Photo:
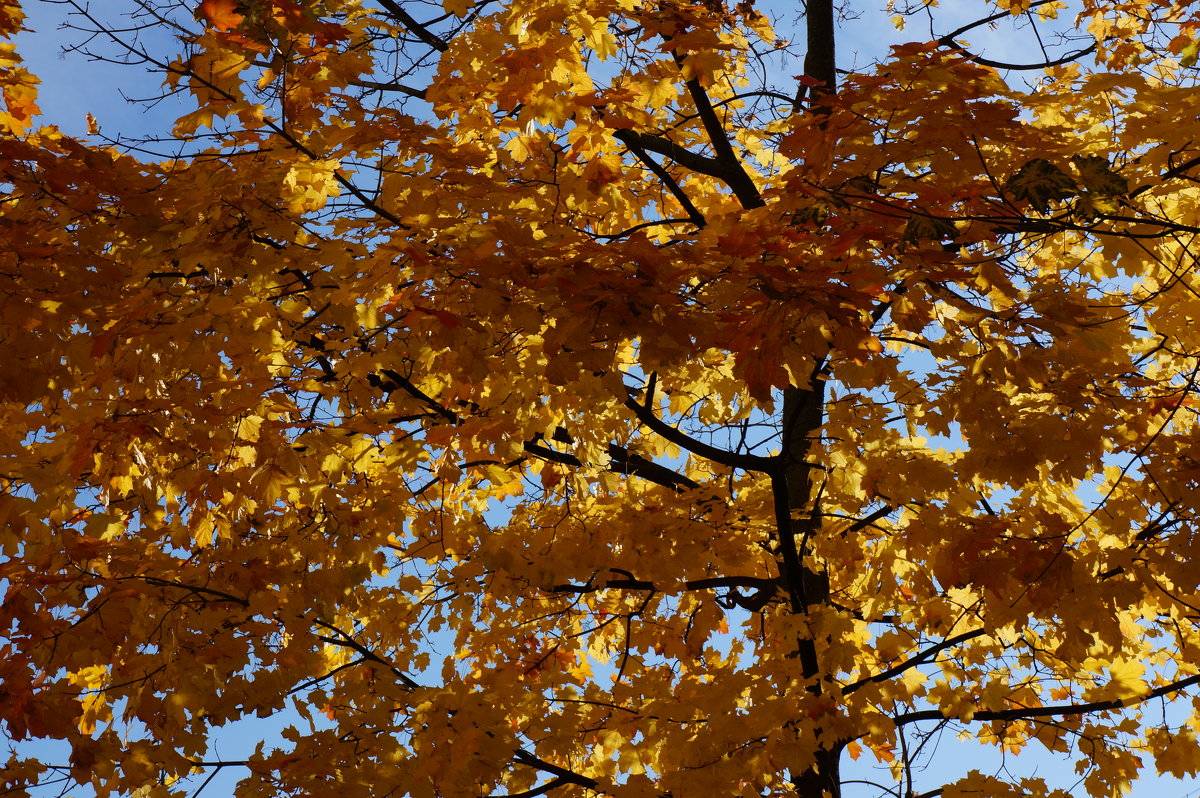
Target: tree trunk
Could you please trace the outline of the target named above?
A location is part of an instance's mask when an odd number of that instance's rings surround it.
[[[808,613],[810,607],[827,603],[829,598],[827,577],[814,568],[809,560],[812,542],[821,529],[820,486],[808,456],[823,422],[824,380],[820,363],[813,370],[808,386],[792,387],[785,391],[782,424],[782,468],[774,477],[780,547],[782,556],[781,572],[788,589],[791,611],[798,614]],[[798,798],[840,798],[840,755],[843,745],[841,741],[824,739],[818,729],[817,742],[828,747],[818,750],[816,762],[812,766],[793,772],[791,778]],[[816,697],[822,693],[823,683],[819,655],[819,641],[801,636],[796,642],[803,678],[816,681],[807,689]]]
[[[817,764],[792,776],[792,783],[798,798],[840,798],[840,760],[842,745],[830,750],[822,750],[818,753]]]
[[[807,385],[787,387],[783,396],[781,467],[772,477],[781,559],[781,575],[788,591],[791,612],[805,615],[811,607],[829,603],[828,576],[816,570],[809,554],[821,527],[820,485],[808,456],[822,425],[825,394],[825,361],[815,363]],[[837,92],[835,49],[835,10],[832,0],[808,0],[806,5],[807,45],[804,82],[797,93],[796,111],[800,111],[800,101],[806,92],[810,98],[809,109],[822,126],[830,111],[829,101]],[[846,742],[826,737],[818,728],[816,761],[810,766],[791,771],[791,781],[798,798],[840,798],[840,758]],[[796,641],[802,676],[812,684],[807,688],[814,698],[828,688],[820,663],[820,641],[801,636]]]

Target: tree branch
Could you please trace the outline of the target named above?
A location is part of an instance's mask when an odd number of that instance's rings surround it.
[[[769,591],[773,593],[779,588],[776,579],[753,577],[734,577],[713,577],[686,581],[683,589],[688,591],[743,587],[761,591]],[[609,579],[599,583],[590,582],[584,585],[562,584],[551,587],[549,592],[560,593],[587,594],[606,589],[618,589],[648,591],[652,590],[660,592],[653,582],[631,578]]]
[[[872,525],[876,521],[886,516],[896,509],[889,505],[885,505],[865,517],[858,519],[840,534],[845,535],[855,532]]]
[[[1194,675],[1185,679],[1174,682],[1155,689],[1143,696],[1125,699],[1115,699],[1078,704],[1061,705],[1045,707],[1015,708],[1010,710],[988,711],[980,711],[971,715],[969,720],[978,721],[1006,721],[1058,716],[1073,716],[1120,709],[1139,705],[1143,703],[1187,688],[1200,683],[1200,675]],[[893,719],[897,726],[920,721],[955,719],[945,715],[939,710],[924,710],[903,714]]]
[[[448,43],[434,34],[418,22],[402,8],[400,4],[394,0],[376,0],[379,4],[387,11],[402,25],[422,42],[440,52],[448,50]]]
[[[422,391],[410,380],[392,369],[384,369],[380,370],[386,382],[373,373],[367,375],[368,382],[386,392],[390,393],[398,388],[402,389],[411,396],[419,400],[436,413],[451,423],[457,426],[461,420],[458,414],[443,405]]]
[[[628,149],[659,179],[680,204],[689,217],[690,222],[702,229],[708,222],[703,215],[695,206],[680,185],[667,170],[648,156],[643,148],[631,139],[627,140],[616,137],[624,142]]]
[[[1150,183],[1139,187],[1130,191],[1128,195],[1131,198],[1151,189],[1160,183],[1180,176],[1190,169],[1195,167],[1200,166],[1200,157],[1196,157],[1170,168],[1158,177],[1158,183]]]
[[[691,151],[659,135],[625,129],[613,130],[613,137],[630,147],[636,147],[668,157],[680,165],[693,170],[725,181],[726,177],[720,163],[714,159]]]
[[[760,207],[765,204],[757,187],[745,169],[729,141],[723,125],[717,115],[706,92],[697,78],[691,78],[685,84],[692,98],[715,154],[714,162],[721,165],[723,174],[720,178],[728,184],[744,209]]]
[[[389,91],[402,93],[418,99],[426,100],[427,92],[423,89],[417,89],[395,82],[390,82],[386,83],[382,82],[363,79],[356,79],[351,81],[352,85],[380,91]]]
[[[624,447],[614,444],[609,444],[607,452],[612,459],[609,468],[616,472],[640,477],[680,492],[686,489],[697,489],[701,484],[690,478],[640,455],[630,452]]]
[[[917,665],[922,664],[938,653],[957,644],[970,640],[985,634],[984,628],[962,633],[951,638],[945,639],[891,668],[843,687],[842,694],[848,695],[856,691],[869,683],[886,681]]]
[[[772,469],[775,461],[769,457],[733,452],[706,444],[693,438],[682,431],[658,419],[647,405],[640,404],[630,396],[624,403],[635,415],[641,423],[665,439],[694,454],[723,465],[733,468],[764,473]]]
[[[510,794],[503,796],[495,796],[495,798],[534,798],[534,796],[542,795],[558,787],[573,783],[564,777],[557,777],[545,784],[520,793]]]
[[[639,477],[677,492],[699,488],[700,484],[686,476],[634,453],[616,444],[610,444],[607,451],[610,457],[609,470],[618,473]],[[541,459],[574,467],[583,467],[584,463],[572,454],[558,451],[542,445],[535,440],[524,442],[524,450],[530,454]]]
[[[169,587],[181,589],[198,596],[209,596],[214,597],[205,601],[221,601],[235,604],[244,607],[249,607],[251,601],[226,592],[206,587],[193,585],[161,578],[144,575],[133,575],[124,577],[117,577],[110,580],[114,582],[137,581],[160,587]],[[105,578],[97,575],[100,580]]]
[[[998,21],[1011,18],[1012,14],[1009,10],[1005,10],[971,22],[949,33],[938,39],[939,43],[947,40],[951,40],[973,29],[986,26]],[[1025,7],[1026,12],[1058,0],[1036,0]]]
[[[522,749],[516,749],[514,758],[520,763],[551,774],[564,782],[595,790],[599,784],[595,779],[590,778],[548,762]]]
[[[350,648],[356,651],[366,659],[376,662],[388,668],[404,687],[410,690],[418,689],[421,685],[414,680],[390,662],[376,653],[372,649],[361,643],[337,627],[319,619],[314,619],[312,624],[333,632],[337,637],[332,637],[328,635],[317,635],[318,639],[333,645]]]
[[[993,60],[969,51],[952,39],[944,37],[937,42],[942,45],[960,51],[968,60],[978,64],[996,69],[1019,71],[1038,70],[1072,62],[1095,51],[1099,47],[1096,43],[1076,52],[1054,60],[1028,64],[1018,64]],[[1005,16],[1009,16],[1006,12]]]

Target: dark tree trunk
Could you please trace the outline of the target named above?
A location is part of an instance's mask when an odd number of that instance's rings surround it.
[[[842,745],[832,750],[823,750],[819,752],[816,765],[793,776],[792,783],[798,798],[840,798],[840,758]]]
[[[822,426],[825,395],[825,363],[819,360],[811,372],[808,384],[785,389],[782,423],[782,469],[773,476],[779,539],[782,558],[781,571],[789,591],[790,609],[796,614],[806,614],[811,607],[829,603],[828,582],[810,556],[821,527],[820,490],[809,454]],[[805,82],[797,96],[797,102],[807,89],[811,100],[809,107],[812,114],[825,118],[830,112],[829,100],[836,94],[835,11],[832,0],[808,0],[806,7],[807,39]],[[840,759],[844,741],[829,738],[817,729],[816,763],[790,773],[797,798],[840,798]],[[803,637],[797,640],[797,652],[804,678],[811,681],[809,690],[815,698],[831,687],[819,661],[822,641]]]
[[[790,388],[785,391],[782,424],[782,467],[773,477],[781,561],[781,575],[788,590],[789,609],[796,614],[806,614],[810,607],[826,604],[829,599],[828,581],[809,558],[821,521],[819,487],[808,455],[823,423],[824,375],[819,364],[814,368],[808,386]],[[790,774],[798,798],[840,798],[840,754],[844,746],[842,741],[823,738],[819,729],[816,741],[826,747],[819,750],[814,765]],[[815,699],[826,687],[820,661],[820,640],[801,636],[796,642],[802,677],[812,681],[808,689]]]

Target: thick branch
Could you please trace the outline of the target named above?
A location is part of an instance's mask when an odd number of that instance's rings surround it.
[[[1019,64],[994,60],[972,53],[964,48],[952,39],[944,38],[939,40],[939,44],[959,51],[972,62],[996,69],[1019,71],[1039,70],[1072,62],[1095,51],[1098,45],[1094,43],[1086,48],[1054,60],[1025,64]]]
[[[803,587],[803,565],[799,550],[796,544],[792,518],[792,509],[786,480],[780,474],[772,478],[773,503],[775,519],[778,530],[780,551],[783,560],[782,567],[782,575],[788,591],[792,611],[798,614],[806,612],[807,602]],[[815,659],[803,663],[805,676],[814,676],[818,670]],[[811,646],[811,639],[807,643]]]
[[[686,581],[683,589],[688,591],[725,588],[735,588],[742,587],[762,591],[774,592],[778,586],[775,579],[752,577],[713,577]],[[605,580],[601,582],[590,582],[584,585],[566,584],[554,585],[549,592],[583,594],[592,593],[607,589],[616,589],[648,591],[657,589],[653,582],[629,578]]]
[[[806,595],[804,560],[809,552],[809,540],[820,525],[820,509],[812,478],[813,465],[807,460],[815,437],[823,422],[825,382],[819,366],[814,369],[807,388],[792,386],[785,389],[782,425],[782,442],[778,466],[772,474],[776,516],[786,574],[795,610],[800,613],[808,606],[827,597]]]
[[[608,446],[607,452],[610,458],[609,471],[639,477],[679,492],[700,487],[700,483],[688,477],[614,443]],[[374,386],[389,393],[401,389],[455,426],[460,423],[460,416],[424,392],[410,380],[392,369],[382,369],[379,376],[373,373],[368,375],[368,381]],[[583,463],[574,455],[552,449],[533,440],[522,444],[525,451],[541,459],[575,467],[583,467]],[[566,443],[574,442],[566,430],[559,428],[554,435],[555,440]]]
[[[721,165],[724,174],[722,178],[730,187],[744,209],[760,207],[765,204],[757,188],[743,166],[727,137],[724,127],[716,113],[706,92],[698,79],[694,78],[685,83],[692,98],[716,156],[714,160]]]
[[[689,216],[691,222],[701,228],[707,224],[707,220],[691,201],[684,190],[665,168],[650,158],[646,152],[635,142],[631,140],[623,140],[627,147],[663,184],[676,199],[684,210]]]
[[[615,444],[609,444],[608,453],[611,459],[608,468],[613,472],[638,477],[679,492],[700,487],[699,483],[666,467],[652,461]],[[583,467],[583,463],[573,454],[558,451],[533,441],[526,441],[523,449],[530,454],[544,460],[574,467]]]
[[[823,422],[825,382],[822,373],[822,365],[818,363],[811,372],[808,387],[790,386],[784,390],[781,448],[777,465],[770,474],[779,547],[782,557],[781,573],[788,591],[792,612],[799,615],[807,613],[810,606],[828,601],[828,580],[807,569],[805,563],[811,537],[820,526],[820,491],[811,479],[814,466],[808,459],[813,439]],[[832,798],[840,796],[838,765],[841,748],[840,742],[836,747],[819,750],[816,764],[792,773],[791,780],[798,795],[803,796],[828,794]],[[817,642],[811,634],[799,633],[796,651],[804,678],[814,680],[806,689],[814,696],[822,693],[821,669]]]
[[[685,168],[729,182],[727,172],[718,161],[687,149],[659,135],[625,129],[613,130],[613,137],[632,148],[636,147],[668,157]]]
[[[367,374],[368,382],[386,392],[390,393],[399,388],[420,401],[436,413],[454,425],[458,425],[460,420],[458,414],[443,405],[422,391],[410,380],[392,369],[382,369],[381,372],[386,382],[374,374]]]
[[[542,795],[559,787],[572,783],[570,780],[562,777],[557,777],[552,780],[542,785],[520,793],[511,793],[505,796],[499,796],[496,798],[534,798],[534,796]]]
[[[689,150],[661,136],[649,133],[622,129],[613,131],[613,136],[636,153],[637,148],[665,156],[684,167],[720,180],[730,187],[734,194],[745,208],[757,207],[764,204],[758,191],[730,148],[731,160],[709,157]],[[722,133],[721,139],[729,147]],[[708,111],[712,112],[711,104]]]
[[[889,505],[885,505],[866,516],[857,520],[849,527],[841,533],[843,535],[850,534],[870,526],[880,519],[891,513],[895,508]]]
[[[869,683],[885,681],[901,674],[911,668],[927,661],[941,651],[980,636],[986,633],[982,628],[960,634],[942,641],[922,651],[905,661],[891,668],[843,687],[842,694],[848,695],[856,691]]]
[[[522,749],[516,749],[514,757],[518,762],[555,776],[557,780],[595,790],[600,785],[596,780],[582,775],[575,772],[548,762]]]
[[[700,487],[700,483],[688,477],[614,443],[609,445],[607,451],[611,459],[608,467],[612,472],[639,477],[679,492]],[[418,400],[435,413],[457,427],[460,422],[460,416],[424,392],[410,380],[392,369],[382,369],[379,376],[373,373],[368,375],[368,381],[374,386],[389,393],[396,390],[401,390]],[[540,444],[536,439],[524,442],[523,447],[526,452],[541,459],[580,468],[584,465],[575,455],[559,451]],[[560,428],[554,435],[555,440],[566,443],[573,442],[566,430]]]
[[[398,82],[382,82],[362,79],[351,80],[352,85],[379,91],[398,92],[422,100],[426,99],[427,93],[425,89],[416,89],[402,84]]]
[[[1010,710],[988,711],[979,711],[972,714],[968,720],[979,721],[1007,721],[1060,716],[1075,716],[1114,710],[1136,706],[1150,700],[1174,693],[1200,683],[1200,675],[1196,675],[1159,687],[1142,696],[1124,699],[1115,699],[1078,704],[1073,704],[1044,707],[1015,708]],[[946,717],[940,710],[925,710],[900,715],[894,719],[897,726],[922,721],[955,719]]]
[[[774,463],[773,458],[728,451],[699,441],[656,417],[648,405],[640,404],[630,396],[624,403],[626,407],[633,411],[640,422],[658,435],[691,453],[728,467],[763,473],[770,471]]]
[[[699,483],[664,466],[615,444],[610,444],[607,451],[611,459],[609,467],[611,471],[640,477],[680,492],[686,489],[695,489],[701,487]]]
[[[448,50],[448,43],[434,34],[418,22],[402,8],[400,4],[394,0],[376,0],[385,9],[402,25],[424,43],[440,52]]]

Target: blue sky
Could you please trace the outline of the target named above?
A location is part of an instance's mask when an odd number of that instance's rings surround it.
[[[43,122],[53,123],[69,134],[83,136],[86,132],[86,114],[90,112],[98,119],[103,134],[114,135],[119,131],[133,136],[144,131],[167,131],[183,107],[178,101],[169,99],[152,107],[132,100],[158,96],[161,92],[162,76],[143,66],[120,65],[88,57],[82,52],[64,52],[64,48],[79,44],[88,38],[84,32],[63,27],[67,6],[35,0],[22,4],[26,14],[25,26],[31,30],[17,36],[16,41],[27,68],[41,79],[39,103],[43,111]],[[89,46],[101,53],[112,54],[114,50],[111,42],[96,38]],[[174,48],[168,37],[157,35],[162,44]],[[111,8],[117,4],[110,1],[103,4]]]

